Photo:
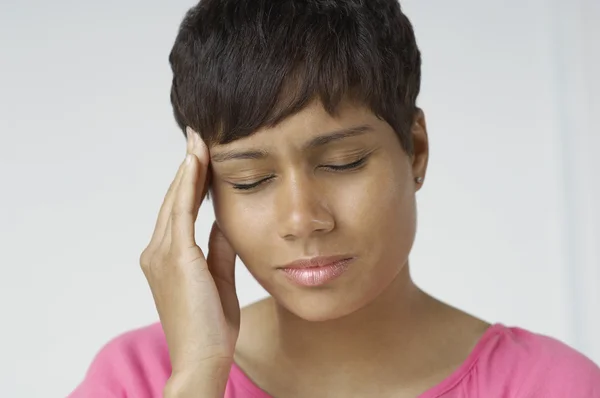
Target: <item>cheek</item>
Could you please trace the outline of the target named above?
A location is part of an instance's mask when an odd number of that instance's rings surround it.
[[[391,163],[373,170],[373,174],[364,179],[344,195],[338,195],[336,207],[336,217],[341,230],[352,231],[355,243],[370,257],[377,263],[385,259],[384,263],[391,262],[396,264],[407,257],[414,240],[416,225],[416,208],[414,188],[410,183],[409,174],[399,162]]]
[[[336,215],[343,219],[359,219],[369,224],[379,225],[398,220],[398,216],[406,216],[413,208],[414,191],[408,187],[405,167],[400,167],[397,162],[388,161],[379,163],[351,184],[337,186],[332,184],[331,198],[335,198]]]

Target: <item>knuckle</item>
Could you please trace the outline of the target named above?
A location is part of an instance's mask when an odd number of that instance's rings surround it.
[[[145,274],[153,274],[159,272],[165,265],[168,260],[163,253],[163,252],[160,248],[151,252],[147,250],[144,251],[140,257],[140,265]]]
[[[148,268],[151,261],[152,255],[148,247],[144,250],[143,250],[139,258],[139,263],[143,270]]]
[[[192,210],[191,208],[185,199],[180,196],[180,197],[176,198],[173,203],[171,213],[173,215],[180,216],[184,216],[190,214],[191,214]],[[183,192],[181,195],[185,195]]]
[[[184,268],[188,265],[194,263],[205,263],[202,251],[195,245],[191,245],[190,247],[184,246],[170,245],[153,250],[145,249],[140,256],[140,265],[143,271],[147,275],[159,275],[168,269],[179,268]]]
[[[173,222],[178,222],[192,215],[192,213],[191,209],[186,209],[183,205],[179,204],[174,204],[171,215]]]

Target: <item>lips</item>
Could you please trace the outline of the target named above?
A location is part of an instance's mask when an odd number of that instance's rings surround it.
[[[330,282],[342,275],[348,268],[350,262],[354,259],[350,256],[330,256],[328,257],[317,257],[309,259],[298,260],[279,268],[287,278],[298,285],[310,287],[321,286]]]

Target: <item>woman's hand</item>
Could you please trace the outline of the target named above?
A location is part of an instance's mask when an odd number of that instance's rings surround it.
[[[206,257],[195,241],[195,223],[200,206],[206,194],[209,157],[208,149],[198,134],[188,127],[187,132],[187,155],[168,191],[162,205],[151,241],[141,255],[140,264],[149,283],[167,341],[172,367],[172,374],[165,390],[166,396],[189,397],[222,397],[233,359],[234,349],[239,332],[240,310],[235,288],[234,271],[235,253],[215,222],[210,235],[208,256]]]

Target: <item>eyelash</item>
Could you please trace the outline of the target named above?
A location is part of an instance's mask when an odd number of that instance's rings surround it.
[[[232,184],[233,188],[237,190],[250,190],[274,178],[275,177],[271,176],[269,177],[261,180],[254,183],[248,184]]]
[[[367,156],[366,156],[354,162],[342,165],[330,165],[320,166],[332,171],[337,172],[355,170],[363,166],[367,160]],[[248,184],[232,184],[234,189],[243,191],[250,190],[257,187],[262,184],[267,182],[275,176],[271,176],[254,183]]]
[[[350,170],[357,169],[365,164],[367,158],[366,156],[354,162],[342,165],[331,165],[321,166],[334,171],[345,171]]]

